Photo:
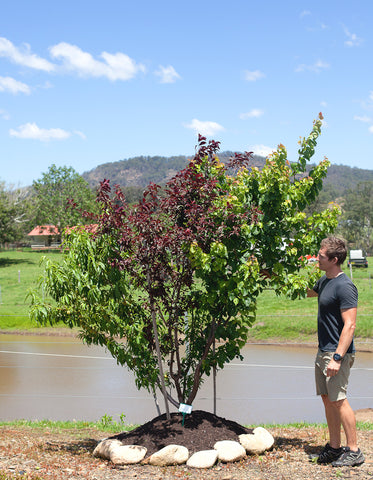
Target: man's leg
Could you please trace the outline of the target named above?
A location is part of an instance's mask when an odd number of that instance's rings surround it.
[[[332,448],[337,449],[341,447],[341,419],[339,409],[332,405],[338,402],[330,402],[328,395],[321,395],[324,404],[325,412],[329,433],[329,443]]]
[[[339,411],[339,414],[343,428],[345,432],[347,445],[344,449],[342,455],[331,463],[333,467],[358,466],[364,463],[365,459],[364,455],[357,446],[356,421],[354,413],[347,400],[346,399],[335,402],[331,402],[333,408]]]
[[[339,448],[341,445],[341,435],[340,430],[342,425],[345,433],[347,446],[353,451],[357,451],[358,449],[357,442],[356,421],[354,413],[347,399],[340,400],[335,402],[330,401],[327,395],[322,395],[328,425],[330,441],[330,445],[334,448]]]
[[[356,420],[355,415],[347,399],[346,399],[336,402],[336,408],[339,409],[339,413],[341,421],[346,437],[346,442],[348,447],[353,451],[357,451],[358,449],[357,443]]]

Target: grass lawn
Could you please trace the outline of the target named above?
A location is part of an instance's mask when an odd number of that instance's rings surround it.
[[[54,261],[60,261],[64,256],[59,252],[9,251],[0,251],[0,329],[26,329],[37,328],[39,327],[28,318],[29,301],[26,297],[28,290],[36,286],[37,279],[41,275],[43,268],[39,263],[43,256],[47,256]],[[250,337],[254,340],[267,340],[271,339],[307,341],[315,341],[316,336],[317,298],[309,298],[292,301],[283,297],[277,297],[273,291],[267,290],[261,296],[258,302],[257,321],[250,333]],[[370,340],[373,336],[373,276],[373,260],[372,256],[369,260],[369,268],[356,268],[352,270],[353,280],[359,291],[359,299],[358,320],[356,336]],[[345,272],[350,275],[349,269],[345,266]]]
[[[38,279],[43,270],[40,262],[43,256],[46,255],[53,260],[58,261],[63,258],[60,252],[14,251],[8,250],[0,252],[0,329],[27,329],[39,327],[35,323],[30,320],[28,316],[30,302],[26,297],[29,289],[35,287]]]

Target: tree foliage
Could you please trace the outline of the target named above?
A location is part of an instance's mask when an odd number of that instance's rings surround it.
[[[362,248],[370,253],[373,239],[373,182],[360,182],[356,187],[347,191],[343,203],[343,214],[339,223],[339,230],[347,240],[351,244],[357,248]]]
[[[42,304],[34,294],[31,314],[41,323],[62,321],[71,327],[78,327],[82,338],[89,344],[105,345],[118,362],[134,370],[137,386],[153,391],[163,385],[156,350],[158,337],[162,362],[167,368],[165,375],[168,399],[176,405],[183,403],[192,404],[205,374],[209,375],[214,367],[221,368],[239,354],[247,339],[249,329],[255,320],[256,300],[265,287],[293,298],[304,295],[317,274],[314,268],[305,264],[305,255],[316,252],[321,239],[335,228],[339,209],[333,205],[324,211],[307,217],[302,210],[318,196],[329,165],[327,159],[314,167],[306,178],[298,179],[313,154],[321,127],[321,117],[314,124],[311,134],[300,142],[298,163],[289,164],[285,147],[280,145],[262,170],[255,168],[249,170],[250,154],[236,155],[227,166],[220,163],[216,155],[220,144],[200,137],[197,153],[188,166],[167,183],[165,191],[160,195],[158,185],[149,185],[141,202],[131,208],[118,187],[112,192],[108,181],[102,182],[98,198],[103,210],[98,219],[99,230],[94,236],[82,229],[74,231],[66,241],[68,247],[64,263],[58,265],[47,262],[44,277],[40,280],[56,300],[56,304]],[[228,169],[236,169],[236,175],[228,175]]]
[[[48,172],[42,174],[42,178],[33,182],[34,200],[34,209],[35,214],[34,219],[35,224],[54,224],[62,232],[66,226],[72,226],[84,222],[79,209],[74,209],[68,208],[69,200],[73,199],[76,205],[82,210],[95,210],[95,196],[85,180],[71,167],[58,167],[54,164],[49,167]]]
[[[28,227],[30,195],[29,189],[21,188],[15,188],[11,186],[7,186],[3,183],[0,182],[0,244],[16,242],[24,237],[24,229],[25,225]]]

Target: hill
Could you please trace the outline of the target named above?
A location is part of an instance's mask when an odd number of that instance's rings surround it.
[[[373,182],[373,170],[361,169],[356,167],[352,167],[341,165],[333,164],[329,167],[327,177],[324,182],[324,185],[332,185],[338,188],[342,194],[347,190],[352,189],[359,183],[364,182]]]
[[[180,155],[172,157],[152,156],[141,156],[103,164],[87,172],[83,173],[83,178],[89,183],[92,188],[96,188],[103,179],[109,179],[112,185],[117,184],[124,188],[127,194],[132,192],[136,196],[145,187],[151,182],[158,184],[163,185],[179,171],[185,167],[190,157]],[[324,182],[324,187],[328,186],[327,190],[342,196],[346,190],[353,188],[359,183],[365,181],[373,181],[373,170],[359,169],[359,168],[333,164],[330,166],[327,177]],[[265,157],[253,155],[251,166],[262,168],[265,162]],[[219,159],[225,164],[234,152],[226,151],[219,154]],[[314,165],[309,165],[310,170]]]
[[[83,177],[92,187],[96,187],[102,179],[109,179],[112,185],[117,184],[123,187],[146,187],[151,182],[163,185],[179,171],[183,169],[191,157],[183,156],[168,157],[156,156],[140,156],[115,162],[103,164],[88,172],[83,173]],[[252,166],[256,166],[260,168],[264,165],[265,157],[253,156]],[[225,164],[234,153],[227,151],[219,154],[219,159]]]

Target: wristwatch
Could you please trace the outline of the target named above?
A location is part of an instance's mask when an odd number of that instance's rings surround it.
[[[333,354],[333,359],[338,362],[342,360],[343,358],[340,354],[336,353]]]

